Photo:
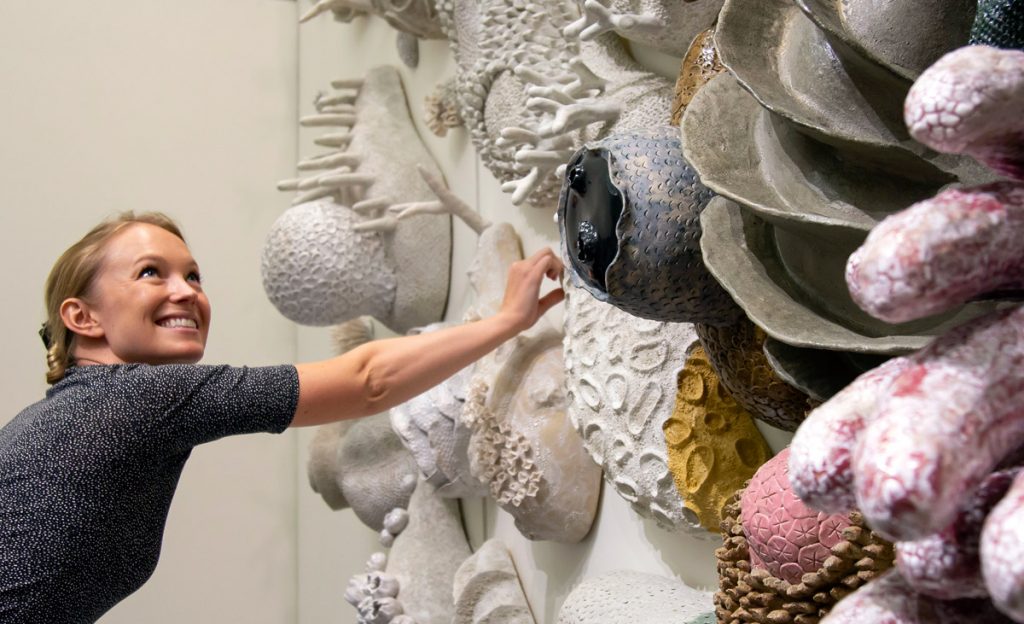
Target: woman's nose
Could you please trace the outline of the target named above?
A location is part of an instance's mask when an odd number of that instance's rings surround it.
[[[179,301],[185,301],[195,299],[198,294],[193,284],[183,276],[176,276],[169,281],[169,287],[171,291],[172,299]]]

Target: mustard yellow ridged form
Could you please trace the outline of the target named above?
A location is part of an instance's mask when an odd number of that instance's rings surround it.
[[[703,349],[698,346],[693,350],[678,378],[678,388],[673,416],[663,426],[671,471],[685,507],[697,515],[703,527],[718,533],[722,517],[722,509],[730,498],[772,454],[749,413],[742,409],[720,384]]]

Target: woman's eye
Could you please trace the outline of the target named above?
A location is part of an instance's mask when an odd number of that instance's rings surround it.
[[[148,277],[154,277],[159,275],[157,268],[150,266],[144,268],[139,272],[138,276],[139,278]]]
[[[198,272],[193,271],[187,275],[187,279],[194,282],[198,284],[202,284],[202,278]]]

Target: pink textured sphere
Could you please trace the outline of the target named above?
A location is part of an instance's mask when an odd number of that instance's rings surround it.
[[[802,575],[820,570],[826,558],[831,555],[831,548],[843,540],[841,531],[850,524],[845,515],[820,513],[809,508],[792,492],[788,472],[789,447],[761,466],[741,497],[742,522],[750,553],[751,563],[754,569],[765,568],[774,576],[794,585],[800,583]]]

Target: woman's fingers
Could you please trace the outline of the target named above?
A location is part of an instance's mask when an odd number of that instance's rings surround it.
[[[541,297],[538,303],[538,316],[541,316],[554,306],[564,300],[565,294],[563,289],[558,288]]]

